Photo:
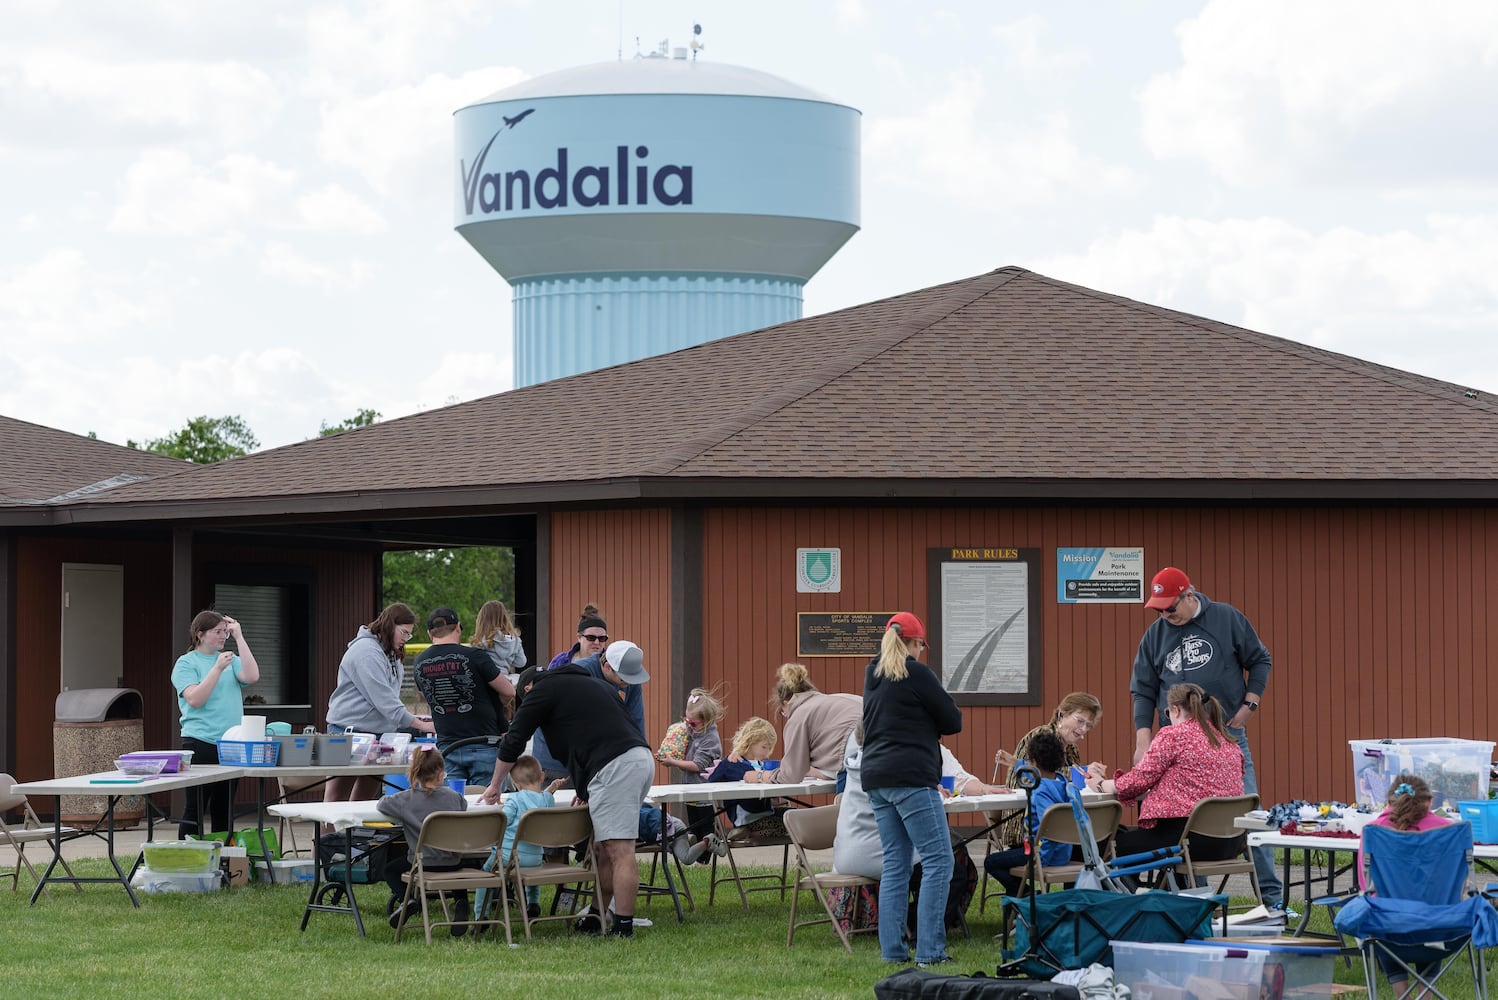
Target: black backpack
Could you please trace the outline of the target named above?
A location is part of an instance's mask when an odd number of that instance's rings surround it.
[[[959,837],[953,831],[951,838],[954,858],[945,911],[945,924],[948,929],[961,926],[967,909],[974,894],[979,880],[977,867]],[[912,940],[917,925],[916,916],[922,873],[922,865],[918,863],[913,868],[910,884],[910,901],[906,925],[911,931]]]

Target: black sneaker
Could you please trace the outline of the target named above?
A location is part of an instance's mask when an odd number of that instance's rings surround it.
[[[954,961],[953,957],[945,954],[934,959],[923,961],[918,961],[917,966],[922,969],[926,969],[952,962]]]
[[[540,907],[538,903],[526,903],[526,914],[529,919],[534,920],[540,917],[541,913]]]
[[[454,904],[454,915],[452,919],[456,922],[449,926],[449,934],[454,937],[460,937],[465,935],[469,929],[470,908],[467,893],[457,894]]]
[[[421,913],[421,904],[419,900],[413,899],[402,908],[398,903],[390,915],[388,921],[391,928],[396,929],[400,928],[404,922]]]
[[[576,932],[587,935],[596,936],[601,934],[603,930],[600,916],[594,909],[590,908],[575,921],[574,928]]]

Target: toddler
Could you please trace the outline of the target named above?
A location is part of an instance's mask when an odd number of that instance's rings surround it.
[[[706,775],[723,755],[722,744],[716,723],[723,716],[723,706],[715,692],[698,687],[690,693],[681,721],[670,725],[656,753],[657,760],[680,773],[680,782],[686,784],[703,782]],[[710,835],[715,811],[711,803],[687,803],[687,829],[705,840]]]
[[[764,770],[763,762],[774,750],[778,737],[773,725],[768,720],[758,717],[750,717],[734,732],[730,756],[719,762],[706,779],[715,782],[742,781],[753,783],[762,779]],[[751,837],[786,836],[780,816],[786,809],[776,806],[774,799],[741,799],[724,802],[724,808],[733,827],[753,826]]]
[[[516,841],[519,820],[525,813],[537,808],[550,808],[555,806],[554,791],[563,784],[565,779],[558,779],[542,787],[545,780],[542,767],[534,756],[523,755],[516,759],[509,776],[518,790],[504,795],[502,803],[507,820],[503,842],[499,849],[491,854],[484,867],[491,872],[497,865],[508,866],[512,852],[518,852],[520,867],[534,867],[543,863],[543,849],[538,845]],[[525,908],[532,919],[539,915],[539,886],[529,886],[526,890]]]
[[[389,922],[392,928],[398,928],[413,914],[420,914],[421,901],[414,898],[401,907],[406,889],[401,876],[411,870],[422,825],[430,813],[442,811],[467,811],[466,798],[445,784],[446,774],[444,757],[433,744],[416,744],[407,773],[409,787],[379,800],[377,807],[379,812],[401,823],[408,845],[405,861],[396,860],[386,866],[385,876],[392,893]],[[465,866],[462,856],[424,847],[422,861],[428,871],[453,871]],[[467,893],[455,893],[455,924],[448,929],[454,937],[466,934],[469,911]]]

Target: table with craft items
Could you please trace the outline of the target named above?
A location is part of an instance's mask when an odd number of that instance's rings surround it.
[[[360,937],[365,936],[365,927],[357,906],[353,879],[356,861],[353,834],[355,827],[373,824],[397,825],[377,808],[380,800],[351,800],[314,802],[282,802],[266,807],[269,814],[276,817],[328,826],[345,834],[345,848],[342,859],[324,861],[322,851],[314,851],[314,878],[301,922],[301,930],[305,931],[313,912],[343,913],[353,916]],[[479,794],[467,795],[469,812],[493,812],[502,810],[502,805],[484,805]],[[342,879],[327,879],[327,870],[334,865],[341,865]]]
[[[129,881],[142,864],[143,856],[139,851],[127,873],[115,855],[115,809],[121,799],[186,789],[197,789],[199,796],[206,785],[242,777],[246,769],[236,766],[198,765],[177,773],[135,777],[113,771],[20,783],[13,786],[13,791],[29,796],[50,796],[55,797],[53,854],[29,901],[33,906],[47,884],[119,883],[137,908],[141,905]],[[82,877],[70,874],[62,861],[62,800],[63,796],[103,796],[107,801],[100,834],[98,823],[88,834],[103,838],[107,845],[107,856],[115,872],[114,876]],[[155,809],[148,801],[145,811],[147,822],[147,841],[154,839]],[[64,874],[55,874],[60,865]],[[199,815],[203,815],[200,796]]]
[[[1282,880],[1286,891],[1297,885],[1305,889],[1305,904],[1293,937],[1336,937],[1308,931],[1313,900],[1337,896],[1336,880],[1344,874],[1353,873],[1349,883],[1341,894],[1348,895],[1358,891],[1355,869],[1361,844],[1361,837],[1296,835],[1261,830],[1265,823],[1250,817],[1243,817],[1234,822],[1241,828],[1254,829],[1256,823],[1260,832],[1250,832],[1247,839],[1250,847],[1261,846],[1284,851]],[[1317,852],[1327,852],[1326,874],[1324,878],[1325,892],[1313,894],[1313,887],[1323,879],[1313,874],[1313,855]],[[1498,845],[1478,844],[1473,847],[1473,863],[1491,863],[1498,859]],[[1301,852],[1301,879],[1292,879],[1293,855],[1296,850]],[[1348,855],[1344,863],[1339,863],[1338,854]]]
[[[708,782],[652,786],[646,804],[653,804],[660,809],[660,846],[664,862],[671,857],[668,834],[668,806],[675,804],[709,804],[721,813],[725,803],[736,800],[786,798],[799,805],[798,797],[835,794],[836,784],[834,779],[809,778],[797,783]],[[669,862],[662,864],[666,882],[665,889],[642,886],[645,891],[670,895],[679,922],[684,922],[685,916],[680,895]]]

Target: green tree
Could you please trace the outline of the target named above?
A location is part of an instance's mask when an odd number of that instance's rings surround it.
[[[514,556],[510,548],[470,547],[387,552],[383,561],[382,605],[400,601],[409,604],[418,616],[417,629],[412,641],[424,643],[430,641],[424,625],[426,617],[435,606],[450,606],[458,612],[462,624],[464,641],[470,635],[479,608],[488,600],[498,599],[514,610]],[[526,623],[517,623],[524,631]]]
[[[259,442],[243,418],[236,415],[214,418],[201,416],[190,419],[184,427],[165,437],[140,443],[127,439],[127,447],[151,451],[198,464],[209,464],[245,455],[259,447]]]
[[[379,421],[382,414],[372,409],[362,408],[353,416],[333,425],[329,425],[325,421],[320,424],[319,437],[323,437],[359,428],[370,426]]]

